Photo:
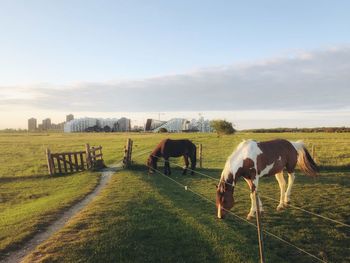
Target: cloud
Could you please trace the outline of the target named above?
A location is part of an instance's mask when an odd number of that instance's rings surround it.
[[[7,107],[25,106],[51,110],[112,112],[169,111],[208,111],[261,110],[326,110],[346,108],[349,104],[350,92],[350,47],[344,47],[308,52],[302,52],[293,57],[272,59],[253,63],[203,69],[191,73],[163,76],[139,80],[132,80],[113,83],[81,83],[63,86],[44,84],[27,87],[0,87],[0,106]],[[10,90],[17,96],[9,95]],[[6,91],[7,96],[2,96]]]

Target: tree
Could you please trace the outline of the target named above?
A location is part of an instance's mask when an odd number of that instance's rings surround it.
[[[232,123],[225,120],[214,120],[210,122],[211,127],[219,134],[217,135],[226,134],[232,134],[236,132],[236,131],[233,127]]]

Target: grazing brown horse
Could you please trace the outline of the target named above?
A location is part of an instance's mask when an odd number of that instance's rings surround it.
[[[163,157],[165,161],[164,170],[165,175],[171,174],[169,162],[169,157],[177,157],[184,156],[185,166],[182,174],[186,174],[189,163],[189,158],[191,161],[191,173],[192,175],[196,165],[196,146],[191,141],[186,139],[178,140],[165,139],[160,142],[152,152],[149,157],[147,161],[147,165],[149,168],[149,173],[153,173],[153,170],[157,169],[157,162],[159,158]]]
[[[226,212],[233,207],[234,202],[233,193],[236,182],[239,177],[243,177],[248,184],[251,190],[251,208],[247,218],[250,219],[255,216],[256,210],[256,200],[253,196],[253,192],[258,189],[258,183],[260,178],[264,176],[270,176],[275,175],[280,187],[280,202],[276,210],[281,210],[287,207],[290,202],[291,189],[295,178],[294,173],[297,164],[305,174],[312,176],[317,176],[318,168],[302,141],[292,142],[280,139],[264,142],[258,142],[251,140],[244,141],[240,143],[234,152],[228,158],[222,172],[220,181],[217,187],[216,197],[217,213],[218,218],[222,218]],[[286,168],[288,175],[288,185],[287,190],[283,172]],[[259,204],[263,212],[262,204],[259,198]]]

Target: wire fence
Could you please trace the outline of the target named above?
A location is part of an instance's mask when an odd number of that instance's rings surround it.
[[[297,209],[304,212],[309,214],[338,224],[350,228],[350,225],[337,220],[333,219],[330,218],[316,213],[305,209],[305,208],[300,207],[289,204],[287,205],[292,208]],[[215,178],[201,172],[187,168],[188,170],[193,171],[193,172],[206,177],[212,180],[218,181],[218,178]],[[280,201],[280,200],[264,195],[259,194],[259,196],[267,199],[275,201],[279,203]],[[176,166],[181,167],[181,166],[175,163],[172,162],[170,163]],[[247,189],[243,189],[244,191],[249,192],[251,192]],[[234,186],[233,184],[227,183],[229,185]]]
[[[186,185],[183,184],[166,175],[158,170],[151,168],[152,169],[157,173],[171,181],[184,189],[184,190],[192,192],[192,193],[210,203],[216,205],[216,203],[205,196],[195,191]],[[280,241],[290,246],[307,255],[319,261],[320,262],[327,262],[322,259],[308,252],[304,249],[299,247],[284,239],[266,230],[262,231],[267,235],[271,236]],[[230,210],[224,209],[226,212],[250,225],[256,228],[258,226],[234,213]]]
[[[345,223],[338,220],[333,219],[314,212],[308,210],[304,208],[290,204],[288,206],[295,209],[302,211],[309,214],[340,225],[350,228],[350,225]],[[218,181],[220,179],[211,176],[202,172],[200,172],[196,170],[192,170],[191,168],[187,168],[187,170],[188,170],[195,173],[210,179],[214,181]],[[273,201],[280,202],[280,200],[273,198],[269,196],[259,194],[260,197],[268,199]],[[183,168],[182,166],[174,162],[168,161],[169,163],[178,167]],[[147,153],[149,153],[151,152],[146,150],[137,156],[141,156]],[[249,192],[251,191],[247,189],[243,189],[244,191]],[[227,183],[229,185],[234,186],[233,184]]]
[[[320,262],[327,262],[322,259],[300,247],[286,240],[267,230],[262,230],[265,234],[270,236],[311,257]],[[166,178],[185,190],[188,191],[210,203],[215,205],[215,202],[211,200],[202,194],[197,192],[190,187],[179,182],[169,176],[166,175],[159,170],[153,169],[156,173]],[[308,214],[337,224],[345,227],[350,228],[350,225],[340,221],[322,215],[308,210],[304,208],[289,204],[289,207],[299,210]],[[190,171],[214,181],[218,181],[220,179],[211,176],[203,172],[197,170],[193,170],[189,168],[186,168]],[[256,227],[258,227],[253,223],[232,212],[231,210],[226,210],[226,212],[238,219],[245,222],[249,225]],[[134,155],[133,157],[139,157],[146,154],[151,154],[151,151],[148,149],[144,149],[143,151]],[[259,195],[262,197],[273,201],[280,202],[276,199],[265,195]],[[169,163],[178,167],[183,168],[182,166],[177,163],[169,161]],[[247,188],[243,190],[250,192]],[[222,159],[219,161],[227,161]],[[217,162],[217,160],[214,161]]]

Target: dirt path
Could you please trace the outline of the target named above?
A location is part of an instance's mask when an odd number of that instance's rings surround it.
[[[94,190],[83,199],[64,212],[58,219],[49,226],[42,232],[37,234],[30,240],[18,250],[11,252],[9,256],[2,260],[1,263],[15,263],[19,262],[26,256],[34,250],[37,246],[45,241],[54,234],[62,228],[71,218],[82,210],[86,205],[90,203],[95,196],[97,196],[109,181],[113,173],[117,171],[121,167],[116,165],[112,167],[104,169],[101,176],[99,183]]]

